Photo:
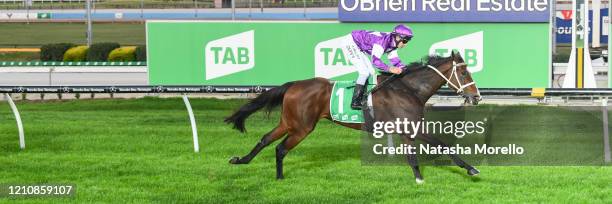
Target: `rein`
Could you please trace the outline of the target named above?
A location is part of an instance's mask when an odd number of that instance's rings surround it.
[[[370,94],[374,93],[380,89],[384,87],[389,83],[405,75],[404,72],[408,71],[406,70],[405,69],[402,73],[398,74],[394,74],[383,81],[370,90],[368,90],[365,94],[364,92],[364,96],[368,96]],[[368,97],[363,97],[366,98]],[[375,78],[374,80],[376,80]],[[363,98],[362,99],[363,101]]]

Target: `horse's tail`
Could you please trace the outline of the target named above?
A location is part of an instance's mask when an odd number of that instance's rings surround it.
[[[224,122],[233,124],[235,129],[239,130],[241,132],[245,132],[245,120],[253,113],[261,109],[262,108],[266,107],[266,112],[270,112],[273,108],[282,104],[285,93],[294,82],[288,82],[280,86],[264,92],[244,105],[238,110],[230,116],[225,119]]]

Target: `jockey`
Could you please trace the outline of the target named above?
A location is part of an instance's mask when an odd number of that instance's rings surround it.
[[[399,74],[402,72],[404,65],[399,58],[396,49],[405,47],[408,42],[414,36],[411,28],[401,24],[395,27],[392,33],[358,30],[344,37],[342,49],[353,65],[357,68],[359,75],[357,79],[351,104],[351,108],[356,109],[361,109],[361,103],[363,95],[367,88],[366,82],[369,77],[374,74],[372,64],[381,71],[388,72],[395,74]],[[381,59],[383,54],[387,54],[387,57],[392,65],[390,66],[384,63]],[[370,61],[365,54],[372,56]]]

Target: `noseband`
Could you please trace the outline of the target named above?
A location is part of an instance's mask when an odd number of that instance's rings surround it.
[[[476,85],[474,81],[471,82],[466,84],[462,84],[459,78],[457,71],[456,71],[458,66],[463,66],[468,64],[464,63],[456,63],[454,60],[453,63],[452,71],[449,77],[447,77],[437,69],[437,68],[430,65],[427,65],[428,68],[432,69],[441,77],[446,80],[449,85],[455,89],[457,94],[462,94],[464,89],[472,85]],[[450,79],[454,78],[453,77],[453,75],[456,80],[458,84],[454,84]],[[477,91],[478,93],[478,88]]]

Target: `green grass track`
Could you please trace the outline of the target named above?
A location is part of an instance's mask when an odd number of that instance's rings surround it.
[[[167,99],[145,98],[130,100],[122,99],[18,102],[24,123],[27,149],[19,151],[16,124],[9,107],[5,102],[0,103],[0,184],[76,183],[77,194],[71,198],[0,198],[0,202],[21,203],[147,203],[215,203],[224,202],[241,203],[245,201],[256,203],[407,203],[417,202],[434,203],[458,202],[463,203],[485,202],[490,203],[612,203],[612,167],[502,167],[480,166],[481,174],[475,178],[468,177],[463,170],[456,167],[422,167],[426,184],[417,185],[408,166],[362,166],[360,158],[360,132],[335,125],[328,121],[321,121],[314,132],[285,158],[285,180],[275,180],[274,144],[264,150],[248,165],[229,165],[229,157],[245,155],[278,121],[278,112],[273,113],[269,119],[262,113],[255,114],[247,122],[248,134],[240,134],[221,121],[246,100],[192,99],[200,136],[201,153],[194,153],[187,112],[180,98]]]

